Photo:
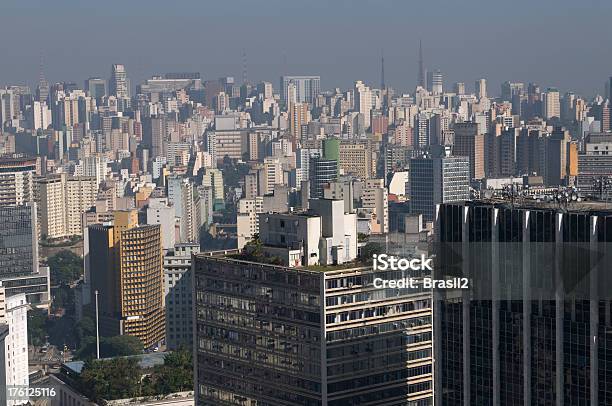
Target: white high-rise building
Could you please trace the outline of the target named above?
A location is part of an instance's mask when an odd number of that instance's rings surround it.
[[[365,85],[362,81],[356,81],[354,87],[354,110],[362,114],[364,119],[364,126],[366,129],[370,127],[370,114],[372,107],[372,93],[369,87]]]
[[[34,101],[31,110],[31,116],[30,121],[34,130],[43,129],[47,129],[51,125],[52,121],[52,115],[51,111],[45,102]]]
[[[475,82],[475,89],[476,97],[479,99],[486,98],[487,96],[487,84],[486,79],[482,78],[484,79],[480,79]]]
[[[76,176],[95,177],[96,181],[98,185],[104,181],[106,176],[108,159],[104,156],[98,155],[93,155],[91,156],[86,156],[75,165],[74,175]]]
[[[320,76],[282,76],[280,80],[281,94],[281,99],[283,103],[287,104],[289,100],[288,95],[288,88],[290,83],[294,83],[296,87],[296,103],[308,103],[313,104],[320,91]]]
[[[242,249],[247,242],[250,241],[253,236],[259,232],[259,214],[263,213],[263,204],[264,198],[260,196],[248,199],[242,199],[238,202],[237,225],[238,249]]]
[[[96,200],[98,189],[98,184],[95,177],[69,177],[65,174],[59,174],[37,180],[37,197],[40,231],[48,238],[59,238],[82,234],[82,215],[93,206]]]
[[[541,94],[542,100],[542,110],[544,119],[552,119],[553,117],[560,118],[561,114],[560,103],[560,94],[558,90],[553,88],[549,88]]]
[[[0,372],[0,380],[4,378],[4,382],[0,382],[0,387],[7,388],[13,386],[17,386],[28,388],[29,384],[28,349],[27,322],[27,312],[29,307],[24,293],[5,298],[4,287],[0,285],[0,336],[2,335],[2,325],[8,325],[8,331],[4,339],[4,344],[3,349],[0,349],[0,358],[4,358],[4,362],[0,367],[4,373]],[[20,400],[14,399],[7,401],[6,406],[23,405],[28,402],[28,398],[26,397]],[[2,344],[2,340],[0,337],[0,344]]]
[[[109,82],[109,88],[110,94],[115,96],[118,98],[129,98],[130,96],[129,82],[126,71],[125,66],[121,64],[113,64],[111,72],[111,78]]]
[[[149,198],[149,203],[146,212],[147,220],[147,224],[151,225],[154,224],[160,224],[161,228],[162,242],[162,247],[165,251],[173,248],[175,244],[175,229],[176,219],[174,205],[168,201],[168,198],[162,197],[160,198]]]

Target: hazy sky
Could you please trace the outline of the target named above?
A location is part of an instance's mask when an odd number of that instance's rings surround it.
[[[375,87],[380,84],[380,52],[384,49],[387,84],[404,91],[413,90],[416,81],[418,41],[423,40],[426,67],[439,69],[445,74],[445,86],[450,89],[453,82],[464,81],[471,92],[476,78],[484,77],[489,80],[490,93],[498,94],[501,81],[535,81],[543,87],[556,86],[563,91],[572,90],[589,97],[603,92],[604,84],[612,74],[612,0],[513,0],[509,1],[455,0],[96,0],[0,0],[0,85],[25,83],[32,85],[37,81],[41,54],[44,61],[44,72],[49,82],[74,81],[80,85],[89,76],[109,76],[111,63],[124,63],[133,86],[151,75],[173,71],[200,71],[206,80],[228,75],[241,82],[243,47],[247,54],[248,76],[250,81],[269,80],[277,87],[280,74],[320,74],[324,89],[351,86],[354,80],[360,79]]]

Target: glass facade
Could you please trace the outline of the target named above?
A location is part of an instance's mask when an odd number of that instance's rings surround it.
[[[12,277],[29,275],[38,271],[37,244],[35,220],[36,216],[34,206],[30,205],[24,205],[20,206],[0,206],[0,279],[4,279]]]
[[[439,218],[436,225],[440,244],[441,266],[457,263],[479,277],[474,281],[479,285],[461,296],[436,297],[436,350],[439,379],[436,383],[436,400],[443,405],[470,404],[529,405],[569,404],[573,405],[612,404],[610,394],[612,331],[609,270],[608,245],[596,250],[597,245],[610,243],[611,213],[585,210],[564,210],[544,204],[525,207],[499,203],[471,202],[463,204],[447,204],[439,206]],[[491,300],[476,300],[468,295],[479,295],[489,290]]]

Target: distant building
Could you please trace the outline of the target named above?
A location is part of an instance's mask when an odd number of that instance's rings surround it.
[[[465,157],[453,156],[441,156],[439,157],[426,157],[414,158],[410,160],[409,182],[409,192],[410,204],[412,213],[422,214],[425,221],[433,221],[435,205],[448,202],[458,202],[470,199],[469,159]]]
[[[326,159],[314,156],[310,158],[309,165],[310,196],[313,198],[322,198],[324,193],[324,186],[327,184],[336,180],[338,176],[338,161],[336,160]]]
[[[367,179],[362,191],[362,208],[369,209],[373,216],[372,219],[372,223],[371,232],[375,234],[385,234],[389,232],[388,192],[383,179]]]
[[[481,179],[485,177],[485,173],[484,134],[479,133],[477,124],[472,122],[466,122],[462,123],[456,123],[453,128],[454,130],[454,140],[453,155],[458,156],[465,156],[469,158],[470,170],[470,179]]]
[[[111,77],[109,83],[109,94],[115,96],[120,99],[130,99],[130,85],[126,70],[124,65],[120,64],[113,64],[111,70]]]
[[[295,84],[295,102],[300,103],[308,103],[313,104],[320,91],[320,76],[281,76],[280,82],[281,96],[281,101],[286,104],[289,102],[288,89],[290,84]]]

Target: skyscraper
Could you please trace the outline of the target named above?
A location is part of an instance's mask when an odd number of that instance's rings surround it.
[[[410,160],[409,184],[410,207],[412,213],[423,214],[423,219],[429,221],[434,219],[435,205],[446,202],[455,202],[469,200],[470,171],[469,158],[462,156],[448,156],[444,153],[436,156],[424,156]]]
[[[12,277],[23,276],[31,274],[38,271],[38,242],[36,226],[36,211],[34,203],[28,203],[20,206],[0,206],[0,280]]]
[[[99,99],[107,95],[107,81],[104,79],[96,77],[92,77],[85,81],[85,89],[92,98]]]
[[[443,76],[440,70],[433,71],[427,71],[427,90],[428,90],[435,95],[441,95],[443,92]]]
[[[603,204],[589,203],[561,207],[557,204],[531,202],[522,204],[486,201],[479,201],[462,204],[443,204],[436,211],[436,237],[440,244],[435,269],[441,269],[440,279],[450,274],[468,277],[471,281],[470,289],[460,293],[439,291],[434,294],[436,403],[442,405],[510,404],[531,405],[601,405],[612,404],[612,395],[608,383],[612,381],[612,368],[609,359],[612,342],[610,258],[612,214]]]
[[[462,123],[455,123],[453,128],[454,132],[454,139],[453,154],[457,156],[465,156],[469,158],[470,172],[470,179],[482,179],[485,175],[484,150],[484,134],[478,134],[478,125],[473,122],[466,122]]]
[[[310,194],[312,198],[323,198],[323,190],[325,185],[336,180],[338,176],[338,160],[326,159],[319,157],[310,157],[309,168]]]
[[[88,228],[89,254],[89,265],[91,280],[91,291],[99,291],[100,334],[106,336],[131,335],[140,339],[146,349],[164,340],[165,328],[162,246],[159,225],[138,225],[137,211],[115,211],[113,225],[93,225]]]
[[[486,98],[487,96],[487,84],[486,79],[480,79],[475,82],[475,89],[476,97],[479,99]]]
[[[555,118],[559,119],[561,117],[560,106],[560,94],[558,90],[554,88],[549,88],[541,94],[542,102],[542,113],[544,119],[550,119]]]
[[[358,112],[363,115],[365,128],[370,128],[370,122],[371,118],[370,114],[372,107],[372,93],[369,87],[365,85],[362,81],[356,81],[354,85],[354,110]]]
[[[192,278],[191,273],[192,255],[200,251],[200,244],[178,244],[168,251],[164,257],[164,275],[166,334],[166,347],[170,350],[178,350],[181,346],[191,350],[193,343],[193,316],[192,312],[193,300]]]
[[[111,71],[111,77],[109,83],[109,94],[121,99],[128,99],[130,96],[130,86],[126,71],[125,66],[121,64],[113,64]]]
[[[419,86],[423,88],[426,88],[426,73],[424,65],[423,53],[422,42],[423,41],[419,40],[419,48],[418,63],[418,67],[417,86]]]
[[[296,87],[296,103],[306,103],[313,104],[320,91],[320,76],[281,76],[280,81],[281,101],[286,104],[289,102],[288,93],[288,87],[290,83],[294,83]]]

